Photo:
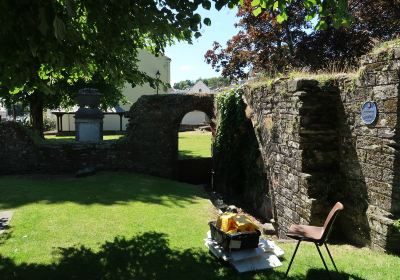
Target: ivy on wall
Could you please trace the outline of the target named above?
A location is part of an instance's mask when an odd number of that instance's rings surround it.
[[[245,113],[246,105],[243,100],[243,90],[239,88],[230,91],[218,94],[216,97],[218,116],[218,124],[217,131],[213,146],[214,176],[214,185],[217,191],[226,195],[228,199],[242,204],[249,210],[258,211],[264,202],[265,195],[268,193],[268,183],[264,173],[263,166],[256,136],[251,121],[247,118]]]

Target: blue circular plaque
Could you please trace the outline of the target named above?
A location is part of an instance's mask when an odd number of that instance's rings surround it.
[[[377,105],[375,102],[371,101],[367,101],[362,105],[361,112],[361,117],[363,122],[368,125],[371,124],[372,124],[376,121],[378,113],[377,106]]]

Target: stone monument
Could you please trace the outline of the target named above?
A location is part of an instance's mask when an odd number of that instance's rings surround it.
[[[80,89],[77,95],[77,102],[80,108],[76,111],[75,116],[76,141],[81,142],[100,142],[103,138],[103,112],[99,108],[101,93],[97,89],[89,88]]]

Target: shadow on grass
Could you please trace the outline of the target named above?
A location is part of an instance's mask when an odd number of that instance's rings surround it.
[[[7,240],[11,238],[12,233],[12,229],[11,227],[7,225],[7,226],[2,227],[0,230],[0,246],[7,241]]]
[[[310,279],[314,280],[321,279],[329,279],[329,278],[326,271],[322,269],[310,269],[304,279]],[[345,273],[342,272],[338,273],[330,271],[331,279],[334,280],[346,280],[350,279],[355,280],[365,280],[365,279],[358,276]]]
[[[178,159],[189,159],[206,158],[210,158],[210,156],[202,156],[198,154],[200,153],[190,150],[179,150],[178,153]]]
[[[179,250],[170,248],[165,234],[154,232],[148,232],[129,239],[118,237],[111,242],[103,243],[98,251],[82,246],[57,249],[58,257],[54,263],[48,264],[33,264],[27,263],[17,264],[11,259],[0,255],[0,274],[2,280],[15,279],[122,279],[141,279],[145,280],[166,279],[252,279],[256,276],[260,279],[284,279],[284,273],[272,270],[256,273],[239,274],[214,258],[208,253],[197,249]],[[325,279],[326,275],[324,270],[310,270],[305,279]],[[292,276],[288,278],[294,280],[304,279],[304,276]],[[350,275],[340,274],[341,279],[349,279]],[[351,276],[355,279],[362,279]]]
[[[156,177],[131,173],[119,172],[103,172],[87,178],[79,178],[64,176],[3,176],[0,181],[0,209],[15,208],[19,206],[37,202],[44,203],[53,203],[72,202],[86,205],[95,204],[111,205],[114,204],[125,204],[132,201],[137,201],[174,207],[183,207],[190,203],[195,203],[198,198],[207,198],[205,192],[198,187]]]

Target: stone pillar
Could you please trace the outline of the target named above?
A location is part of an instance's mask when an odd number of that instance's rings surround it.
[[[76,113],[75,116],[76,141],[81,142],[100,142],[103,138],[103,112],[99,108],[101,93],[96,89],[87,88],[79,90],[77,97],[77,101],[79,108]]]

